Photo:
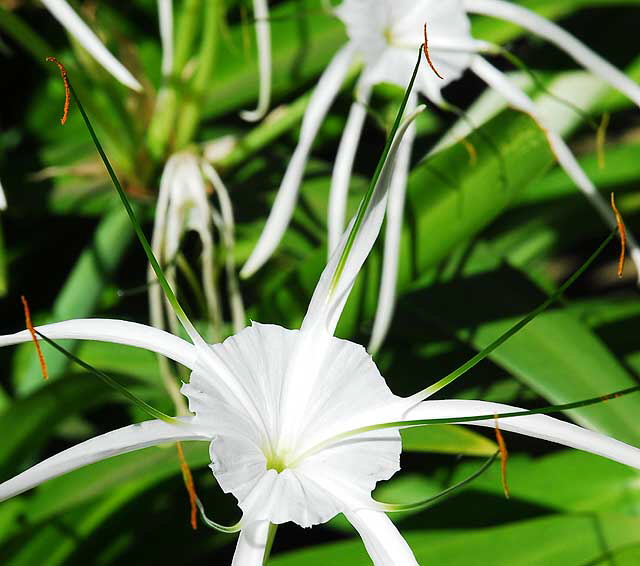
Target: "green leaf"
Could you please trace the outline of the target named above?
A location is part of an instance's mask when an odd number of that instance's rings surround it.
[[[460,454],[478,456],[491,456],[497,449],[497,445],[491,440],[464,427],[453,425],[435,425],[428,427],[419,427],[401,430],[403,452],[431,452],[447,454]]]
[[[421,531],[404,533],[405,537],[415,554],[419,564],[445,564],[449,566],[468,566],[472,564],[490,564],[494,566],[513,566],[518,563],[530,566],[546,566],[550,564],[584,564],[592,560],[599,559],[608,551],[615,551],[619,548],[640,542],[640,519],[607,515],[553,516],[509,524],[504,526],[473,530],[461,530]],[[273,557],[272,566],[285,566],[303,564],[310,566],[330,563],[354,565],[367,565],[371,563],[360,540],[356,540],[322,545]]]
[[[101,294],[121,260],[133,236],[126,212],[118,206],[103,218],[95,231],[92,242],[83,251],[55,301],[50,315],[44,320],[35,320],[38,324],[85,317],[93,314]],[[19,347],[14,366],[14,384],[19,395],[24,396],[44,385],[35,351],[32,343],[27,343]],[[68,361],[64,355],[48,349],[46,359],[50,378],[54,379],[62,373],[68,365]]]

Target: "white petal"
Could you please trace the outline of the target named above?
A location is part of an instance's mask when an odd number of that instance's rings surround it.
[[[256,36],[258,48],[259,72],[260,85],[258,107],[253,111],[245,111],[240,114],[242,118],[248,121],[253,122],[261,120],[266,113],[270,105],[271,83],[272,68],[271,57],[271,38],[270,33],[269,10],[267,0],[253,0]]]
[[[142,324],[127,321],[107,319],[76,319],[35,327],[43,335],[52,340],[67,339],[95,340],[127,345],[146,349],[163,355],[192,369],[195,365],[196,351],[193,345],[178,337],[164,331]],[[12,345],[32,340],[30,333],[26,330],[13,334],[0,336],[0,346]]]
[[[6,198],[1,181],[0,179],[0,210],[5,210],[7,207],[7,203]]]
[[[613,229],[617,227],[617,220],[608,202],[602,197],[593,183],[584,172],[570,149],[561,137],[555,131],[552,125],[540,113],[533,102],[526,94],[511,83],[505,75],[481,57],[476,57],[472,64],[472,71],[503,96],[515,108],[527,113],[536,121],[546,134],[550,146],[562,168],[586,197],[607,224]],[[627,231],[627,241],[634,263],[640,256],[640,249],[636,240],[631,231]],[[635,263],[637,271],[640,279],[640,263]]]
[[[418,564],[410,547],[386,514],[380,511],[362,509],[357,511],[345,512],[345,516],[358,532],[372,561],[375,566],[406,566]]]
[[[107,49],[100,40],[81,18],[77,14],[65,0],[42,0],[44,5],[63,26],[94,58],[100,64],[121,83],[136,91],[142,91],[142,86],[133,76]]]
[[[159,26],[162,48],[162,72],[165,77],[171,74],[173,67],[173,11],[172,0],[158,0],[158,6]]]
[[[237,544],[232,563],[232,566],[262,566],[269,532],[269,521],[256,521],[245,526],[241,531]]]
[[[191,417],[178,424],[171,424],[157,420],[144,422],[124,427],[90,439],[45,460],[0,485],[0,501],[13,497],[48,480],[84,466],[118,455],[156,445],[171,442],[191,440],[210,441],[210,435],[208,431],[191,423]]]
[[[372,354],[378,350],[386,336],[394,311],[399,258],[406,188],[410,165],[411,153],[415,136],[415,125],[411,124],[400,147],[390,186],[386,217],[386,226],[382,272],[378,301],[371,338],[368,349]],[[407,106],[408,112],[413,112],[417,104],[417,98],[414,94],[410,99]]]
[[[227,188],[218,174],[210,164],[205,162],[202,167],[205,175],[212,184],[220,206],[220,220],[216,221],[215,210],[212,214],[215,222],[222,235],[225,248],[225,266],[227,274],[227,282],[234,332],[238,334],[246,325],[246,314],[236,271],[235,252],[235,223],[232,203]]]
[[[529,415],[520,417],[499,418],[500,429],[538,438],[596,454],[615,461],[640,469],[640,449],[626,444],[605,435],[544,415]],[[441,418],[450,418],[496,414],[524,410],[513,406],[490,402],[470,400],[439,400],[435,401],[425,401],[406,412],[403,419],[410,420]],[[461,424],[495,428],[495,420],[489,420],[466,422]]]
[[[340,244],[333,253],[318,282],[300,330],[312,332],[317,328],[332,336],[354,282],[378,235],[383,221],[388,191],[390,186],[396,158],[403,136],[417,115],[425,109],[421,106],[405,119],[396,134],[388,156],[376,185],[370,202],[337,285],[332,290],[332,282],[355,217],[353,218],[343,236]]]
[[[254,273],[268,260],[280,241],[291,218],[310,150],[318,130],[329,108],[340,88],[353,59],[353,51],[348,44],[337,53],[321,77],[309,102],[302,124],[299,142],[289,164],[266,224],[258,242],[251,255],[242,269],[241,276],[248,277]]]
[[[336,157],[332,175],[328,214],[328,249],[329,257],[337,246],[344,231],[347,198],[353,165],[367,111],[366,106],[369,102],[371,90],[370,86],[360,85],[356,88],[357,100],[353,103],[341,138]]]
[[[640,106],[640,86],[558,25],[519,5],[501,0],[464,0],[465,10],[472,12],[492,16],[512,22],[546,39],[565,51],[584,67],[619,90]]]

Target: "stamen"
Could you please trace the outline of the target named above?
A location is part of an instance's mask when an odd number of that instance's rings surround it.
[[[62,63],[58,61],[55,57],[50,56],[46,58],[46,62],[51,62],[56,64],[59,68],[64,85],[65,91],[65,100],[63,112],[63,115],[61,119],[61,124],[64,125],[67,119],[70,103],[70,91],[68,78],[66,69]]]
[[[477,164],[478,156],[477,151],[473,143],[466,138],[462,138],[460,141],[466,150],[469,156],[469,165],[473,167]]]
[[[438,78],[444,80],[444,78],[437,70],[434,65],[429,52],[428,46],[427,25],[425,21],[424,26],[424,40],[423,49],[427,63]]]
[[[618,265],[618,269],[617,274],[618,278],[622,278],[625,260],[626,246],[626,231],[624,223],[621,215],[616,206],[614,193],[612,191],[611,196],[611,206],[615,215],[616,220],[619,234],[621,247]]]
[[[29,306],[25,296],[21,295],[21,299],[23,306],[26,326],[31,336],[35,346],[41,369],[43,380],[48,380],[48,373],[46,363],[34,328],[31,320],[31,316]]]
[[[600,170],[605,169],[605,146],[607,131],[610,121],[610,113],[604,113],[602,117],[601,121],[596,133],[596,149],[598,166]]]
[[[498,444],[501,462],[501,469],[502,485],[504,493],[506,498],[509,499],[510,495],[509,489],[507,481],[506,470],[508,457],[508,453],[505,442],[499,427],[498,422],[498,416],[494,414],[496,439]]]
[[[190,516],[190,523],[193,530],[196,530],[197,526],[197,503],[198,499],[195,490],[193,478],[192,474],[185,457],[182,447],[181,442],[176,442],[176,445],[184,482],[188,493],[191,511]]]

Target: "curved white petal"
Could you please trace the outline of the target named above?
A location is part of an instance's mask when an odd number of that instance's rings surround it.
[[[76,319],[35,327],[43,335],[52,340],[65,339],[96,340],[132,346],[146,349],[166,356],[190,368],[195,367],[196,351],[194,346],[186,341],[167,332],[142,324],[127,321],[108,319]],[[0,336],[0,346],[12,345],[32,340],[30,333],[26,330],[13,334]]]
[[[158,0],[158,8],[159,26],[162,48],[162,72],[164,76],[170,75],[173,67],[173,11],[172,0]]]
[[[573,36],[556,24],[517,4],[501,0],[464,0],[464,6],[467,11],[499,18],[512,22],[546,39],[565,51],[581,65],[619,90],[640,106],[640,86],[615,67],[602,58]]]
[[[378,235],[383,221],[388,192],[391,182],[398,151],[405,133],[419,113],[426,107],[420,106],[416,111],[406,117],[396,134],[386,161],[383,167],[361,225],[337,284],[332,289],[332,282],[354,221],[355,215],[345,232],[339,245],[334,251],[318,282],[302,324],[301,330],[312,333],[317,327],[330,336],[334,331],[354,282]]]
[[[540,126],[544,130],[550,146],[560,165],[594,207],[599,214],[612,229],[616,228],[617,222],[615,215],[607,201],[601,196],[596,187],[583,170],[568,146],[560,136],[540,113],[531,99],[522,91],[511,83],[503,73],[481,57],[475,57],[471,67],[474,73],[504,97],[512,106],[530,115]],[[640,249],[637,241],[631,231],[627,231],[627,240],[631,255],[640,279],[640,264],[636,262],[640,257]]]
[[[157,420],[144,422],[124,427],[90,439],[55,455],[43,461],[0,485],[0,502],[34,487],[48,480],[84,466],[118,455],[156,445],[171,442],[191,440],[209,441],[212,437],[205,429],[191,423],[192,418],[186,418],[176,425]]]
[[[321,77],[310,99],[302,124],[299,142],[288,166],[266,224],[255,248],[241,271],[241,277],[249,277],[267,261],[279,243],[291,218],[310,150],[318,130],[329,108],[340,88],[354,56],[352,47],[348,44],[337,53]]]
[[[265,115],[268,110],[270,104],[271,88],[272,66],[271,57],[271,38],[270,31],[269,10],[267,0],[253,0],[255,27],[258,50],[259,74],[260,85],[259,92],[259,98],[257,108],[253,111],[245,111],[240,114],[243,119],[250,122],[255,122],[261,120]]]
[[[347,198],[353,165],[367,112],[366,107],[370,100],[371,89],[369,85],[361,84],[356,89],[356,95],[357,99],[352,105],[339,145],[332,174],[328,213],[328,252],[329,258],[337,246],[344,231]]]
[[[0,210],[5,210],[7,207],[7,203],[1,180],[0,181]]]
[[[216,219],[215,210],[212,214],[214,221],[221,233],[225,248],[225,267],[227,274],[227,281],[234,331],[238,334],[246,325],[246,315],[242,296],[236,271],[235,250],[235,239],[234,235],[235,225],[232,201],[225,185],[218,173],[209,163],[205,162],[202,165],[203,172],[212,184],[220,206],[220,212],[219,219]]]
[[[406,566],[418,564],[409,546],[398,530],[386,514],[380,511],[365,509],[355,511],[345,512],[345,516],[358,532],[372,561],[375,566]]]
[[[500,429],[545,440],[599,455],[612,460],[640,469],[640,449],[629,445],[597,432],[544,415],[529,415],[518,417],[499,418]],[[450,418],[496,414],[524,410],[517,407],[498,403],[472,400],[438,400],[434,401],[424,401],[405,413],[404,419],[409,420],[440,418]],[[495,428],[495,420],[489,420],[466,422],[461,424]]]
[[[269,532],[269,521],[255,521],[242,528],[236,547],[232,562],[232,566],[262,566]]]
[[[389,198],[387,203],[385,239],[381,281],[377,306],[372,333],[368,349],[370,353],[375,353],[381,345],[387,333],[394,311],[402,226],[407,182],[410,166],[411,153],[415,136],[415,124],[411,124],[407,131],[398,152],[397,161],[393,173],[389,190]],[[410,99],[407,106],[408,112],[413,112],[417,104],[417,98],[414,94]]]
[[[42,0],[43,4],[62,25],[93,57],[101,65],[121,83],[136,91],[142,91],[142,86],[133,76],[107,49],[95,34],[77,14],[65,0]]]

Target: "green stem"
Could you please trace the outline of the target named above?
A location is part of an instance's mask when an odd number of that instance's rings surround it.
[[[269,523],[269,529],[268,534],[263,561],[263,566],[266,566],[268,562],[277,530],[278,526],[277,524]]]
[[[510,338],[521,330],[563,295],[563,294],[591,265],[615,236],[617,229],[614,229],[611,233],[599,247],[575,273],[546,300],[503,334],[461,366],[440,380],[416,394],[412,397],[423,399],[430,396],[448,385],[467,372],[483,360]]]
[[[402,102],[398,111],[392,128],[387,140],[382,154],[377,165],[368,189],[360,204],[355,221],[347,239],[345,246],[340,257],[334,274],[331,283],[331,290],[335,289],[346,263],[374,193],[378,181],[391,149],[396,134],[402,122],[403,117],[420,65],[422,56],[423,46],[421,44],[419,51],[418,58],[409,84],[404,94]]]
[[[204,24],[197,70],[191,82],[187,87],[183,105],[180,111],[176,127],[175,150],[178,151],[191,142],[201,118],[204,95],[211,78],[216,56],[218,40],[218,33],[223,10],[220,0],[208,0],[204,7]]]
[[[173,71],[166,84],[161,87],[149,126],[147,138],[147,144],[153,157],[159,159],[164,157],[172,134],[174,129],[181,96],[184,68],[192,54],[192,50],[201,17],[202,0],[185,0],[182,10],[178,18],[177,31],[175,35],[175,45]]]

